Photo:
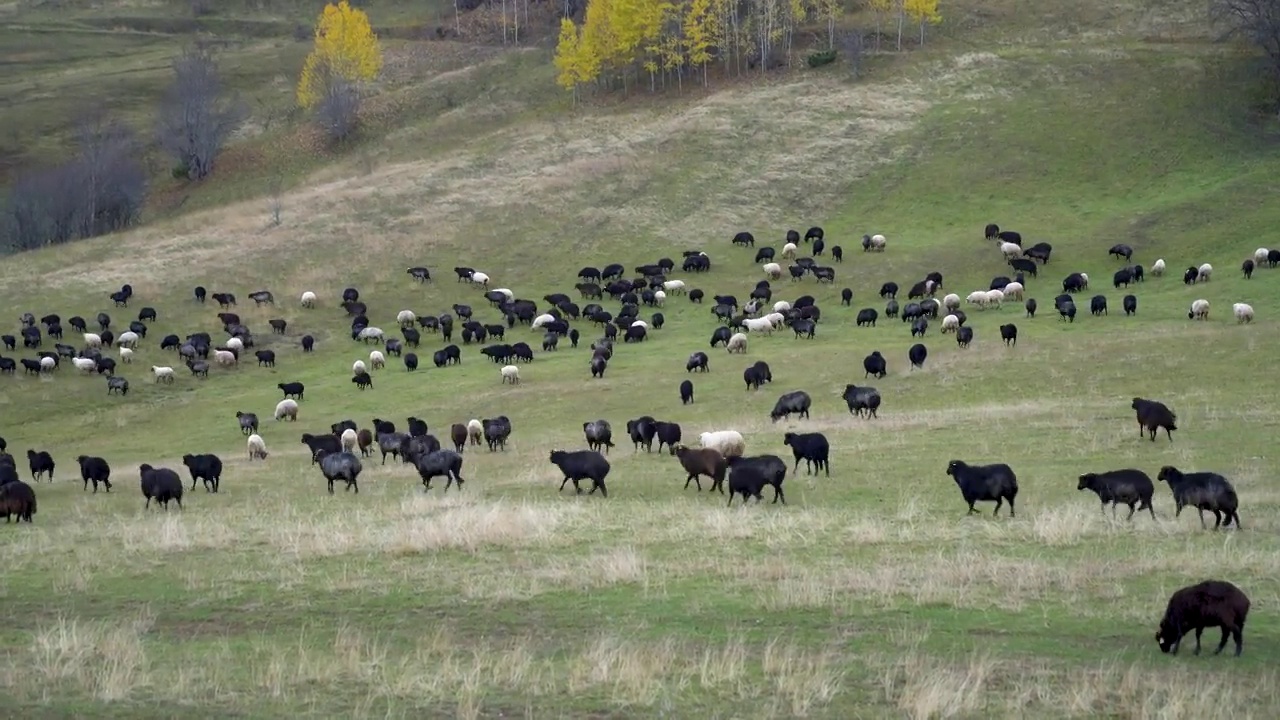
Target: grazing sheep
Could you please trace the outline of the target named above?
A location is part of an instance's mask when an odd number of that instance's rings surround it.
[[[1250,607],[1250,601],[1241,589],[1229,582],[1217,580],[1209,580],[1174,591],[1155,637],[1162,653],[1177,654],[1183,637],[1190,631],[1194,631],[1196,643],[1194,654],[1199,655],[1201,648],[1201,636],[1204,629],[1218,627],[1222,628],[1222,638],[1214,654],[1220,654],[1231,637],[1235,643],[1235,656],[1240,656],[1243,648],[1243,630]]]
[[[729,487],[729,506],[735,494],[742,494],[744,504],[749,496],[754,496],[760,503],[762,489],[767,486],[772,486],[775,492],[773,502],[786,504],[782,486],[786,473],[785,462],[776,455],[767,454],[762,456],[728,458],[727,462],[730,468],[728,483]]]
[[[385,356],[379,351],[375,350],[370,353],[369,360],[372,369],[383,369],[385,366]]]
[[[1137,307],[1137,299],[1135,295],[1130,294],[1125,296],[1122,301],[1124,311],[1127,317],[1136,313]]]
[[[999,246],[1000,251],[1007,259],[1011,259],[1020,257],[1023,251],[1022,247],[1014,243],[1004,242]]]
[[[1159,277],[1164,274],[1166,267],[1165,261],[1162,259],[1157,259],[1153,264],[1150,271],[1153,276]]]
[[[165,366],[152,366],[151,369],[155,378],[155,382],[158,383],[163,381],[170,384],[174,382],[175,376],[174,368]]]
[[[952,476],[960,489],[964,500],[968,505],[968,514],[978,513],[974,506],[977,501],[996,501],[996,506],[992,517],[996,516],[1004,501],[1008,501],[1010,518],[1015,516],[1015,500],[1018,490],[1016,475],[1008,465],[1003,463],[973,466],[959,460],[952,460],[947,467],[947,475]]]
[[[864,371],[864,378],[874,375],[878,378],[883,378],[887,373],[887,363],[882,354],[878,351],[874,351],[863,360]]]
[[[57,368],[58,360],[54,357],[45,356],[40,358],[39,365],[41,372],[49,372]]]
[[[729,353],[745,353],[747,349],[747,336],[742,333],[736,333],[730,337],[726,344],[726,348]]]
[[[283,392],[285,398],[292,396],[300,400],[304,400],[305,388],[305,384],[298,382],[291,382],[289,383],[280,383],[276,386]]]
[[[687,380],[682,381],[679,387],[679,391],[682,404],[688,404],[694,402],[694,387],[692,381],[685,379]]]
[[[401,311],[397,314],[397,323],[402,327],[411,327],[417,320],[416,314],[411,310],[406,309]]]
[[[1019,301],[1023,299],[1025,287],[1020,283],[1015,281],[1007,284],[1002,290],[1004,297],[1001,299],[1017,300]]]
[[[870,236],[869,243],[869,248],[871,251],[882,252],[885,250],[887,241],[884,235],[878,234]]]
[[[229,366],[236,365],[238,361],[235,353],[225,350],[214,350],[214,359],[217,364],[224,366]]]
[[[0,486],[0,514],[5,517],[7,524],[12,516],[16,516],[19,523],[25,519],[28,523],[33,522],[33,516],[37,510],[37,503],[34,489],[19,480],[15,479]]]
[[[74,367],[84,373],[91,373],[97,371],[97,362],[91,358],[72,358],[71,361]]]
[[[985,300],[982,304],[983,308],[994,306],[997,309],[1001,309],[1003,300],[1005,299],[1005,294],[1002,290],[996,289],[992,289],[985,292]]]
[[[177,473],[169,468],[154,468],[148,464],[142,464],[139,469],[141,478],[141,489],[146,501],[145,508],[149,508],[150,502],[154,500],[167,511],[170,500],[175,501],[181,510],[184,485]]]
[[[663,283],[663,287],[668,293],[675,294],[684,294],[686,291],[686,284],[681,280],[668,280]]]
[[[1241,268],[1245,280],[1251,279],[1251,278],[1256,266],[1252,259],[1246,259],[1242,264]]]
[[[921,343],[918,343],[909,348],[908,357],[912,370],[918,368],[923,369],[924,363],[927,358],[928,352],[926,346]]]
[[[592,488],[588,494],[592,494],[598,489],[603,497],[607,498],[608,494],[605,480],[610,470],[610,463],[597,451],[574,451],[552,450],[549,456],[550,462],[558,467],[565,477],[558,491],[563,491],[566,484],[572,480],[577,494],[583,493],[579,483],[583,479],[592,479]]]
[[[699,438],[701,447],[714,449],[720,452],[725,458],[742,456],[745,452],[745,441],[740,433],[736,431],[723,431],[703,432]]]
[[[379,328],[370,326],[360,329],[356,335],[355,339],[365,342],[372,340],[378,343],[382,342],[385,333]]]
[[[479,284],[486,287],[490,281],[489,276],[483,272],[475,271],[470,274],[469,281],[474,284]]]
[[[1252,321],[1254,317],[1254,311],[1252,307],[1245,303],[1235,303],[1233,306],[1233,313],[1238,323],[1247,323]]]
[[[191,490],[194,490],[198,481],[202,481],[207,492],[218,493],[220,486],[220,478],[223,466],[221,459],[215,454],[185,454],[183,458],[183,463],[189,470],[192,480]]]
[[[809,418],[809,410],[812,402],[809,393],[802,391],[794,391],[782,395],[777,401],[770,414],[771,421],[776,423],[780,418],[789,418],[791,414],[798,414],[800,418]]]
[[[100,348],[102,344],[102,339],[100,335],[93,333],[84,333],[83,336],[84,341],[87,348]]]
[[[116,340],[116,346],[135,349],[140,339],[138,333],[130,331],[126,331],[119,336]]]
[[[298,403],[292,399],[282,399],[277,405],[275,409],[274,417],[276,421],[286,418],[291,421],[297,421]]]
[[[351,380],[361,391],[373,388],[373,384],[372,377],[366,372],[361,372],[354,375]]]
[[[484,437],[484,427],[480,420],[476,419],[472,419],[467,424],[467,430],[471,445],[481,445]]]
[[[266,459],[268,454],[264,440],[260,435],[254,433],[249,436],[247,441],[248,459],[251,461],[255,459]]]
[[[343,452],[331,453],[326,450],[321,450],[316,453],[315,459],[319,461],[323,475],[326,480],[329,494],[333,494],[335,480],[343,480],[346,484],[346,491],[354,490],[358,495],[358,477],[363,468],[359,458],[349,452]]]
[[[317,301],[317,297],[315,293],[310,291],[304,291],[301,296],[301,305],[305,308],[314,308]]]
[[[1253,259],[1257,267],[1261,267],[1265,263],[1267,263],[1269,255],[1269,249],[1260,247],[1256,249],[1253,255]]]
[[[127,364],[132,363],[133,355],[133,350],[126,347],[121,347],[119,350],[120,361]]]
[[[94,494],[98,491],[99,483],[103,484],[106,492],[110,492],[112,485],[110,481],[110,467],[105,458],[81,455],[76,458],[80,467],[83,483],[83,490],[87,491],[90,482],[92,482]]]
[[[1150,477],[1143,471],[1136,469],[1122,469],[1099,474],[1091,473],[1081,474],[1078,479],[1078,490],[1091,490],[1099,497],[1103,513],[1108,502],[1112,505],[1114,518],[1116,513],[1116,506],[1121,503],[1128,505],[1130,511],[1127,520],[1131,520],[1137,510],[1146,509],[1150,511],[1153,521],[1156,517],[1151,503],[1154,491],[1154,485]]]
[[[460,454],[464,452],[468,437],[468,430],[466,425],[461,423],[455,423],[451,425],[450,433],[450,437],[456,452]]]
[[[771,262],[763,265],[762,268],[763,273],[771,280],[779,280],[782,276],[782,268],[780,264]]]
[[[353,363],[352,369],[352,373],[355,374],[367,373],[367,368],[363,360],[358,360]]]
[[[234,353],[238,354],[244,350],[244,345],[242,340],[238,337],[230,337],[226,343],[226,348]]]
[[[1198,267],[1197,282],[1209,282],[1213,269],[1210,263],[1204,263]]]
[[[953,332],[960,328],[960,322],[958,317],[953,314],[949,314],[943,319],[941,331],[943,333]]]
[[[806,473],[816,475],[818,471],[825,469],[826,476],[830,477],[829,457],[830,451],[829,441],[822,433],[810,433],[800,434],[788,432],[784,436],[784,445],[792,447],[795,462],[792,473],[797,473],[799,462],[803,459],[806,463]]]
[[[673,450],[688,475],[684,489],[687,489],[690,482],[694,482],[699,492],[701,492],[700,476],[705,475],[712,479],[711,491],[719,490],[723,495],[723,484],[728,466],[727,462],[723,455],[715,448],[690,448],[682,444],[677,444]]]
[[[956,335],[956,340],[959,348],[968,348],[972,341],[974,334],[973,328],[966,326],[958,328]]]
[[[1238,511],[1238,496],[1232,484],[1220,474],[1211,472],[1182,473],[1173,466],[1163,466],[1159,472],[1157,479],[1169,485],[1175,500],[1176,509],[1175,517],[1180,516],[1181,511],[1188,506],[1197,508],[1203,528],[1208,529],[1204,516],[1204,510],[1211,510],[1215,516],[1215,529],[1229,527],[1234,520],[1237,530],[1241,529]]]
[[[784,245],[780,256],[784,259],[794,259],[797,252],[797,246],[793,243],[789,242]]]
[[[520,380],[519,373],[519,367],[515,365],[508,365],[500,369],[502,384],[509,382],[513,384],[518,384]]]
[[[1208,300],[1204,299],[1198,299],[1192,303],[1188,315],[1188,319],[1207,320],[1209,319],[1210,304]]]

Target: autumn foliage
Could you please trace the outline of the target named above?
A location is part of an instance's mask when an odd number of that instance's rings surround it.
[[[566,18],[562,22],[555,58],[558,85],[575,92],[585,84],[619,79],[625,84],[629,77],[648,77],[651,86],[657,81],[680,83],[686,75],[699,76],[705,84],[707,67],[714,62],[739,71],[789,61],[797,34],[803,29],[803,36],[824,35],[827,49],[835,46],[836,22],[844,4],[838,0],[672,0],[589,0],[581,25]],[[880,18],[891,16],[900,30],[907,22],[920,24],[922,39],[924,25],[941,21],[937,0],[868,0],[868,7]]]
[[[338,79],[346,86],[356,86],[377,76],[382,66],[382,51],[365,12],[348,4],[347,0],[342,0],[336,4],[326,4],[316,25],[314,47],[306,59],[297,88],[297,102],[303,108],[312,108],[330,93],[330,84]]]

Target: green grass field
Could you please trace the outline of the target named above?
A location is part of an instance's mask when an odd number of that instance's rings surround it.
[[[122,325],[148,304],[161,316],[129,367],[130,395],[108,398],[104,381],[64,367],[49,376],[0,378],[1,432],[21,467],[28,447],[53,452],[58,480],[39,484],[36,523],[2,529],[0,698],[22,716],[205,717],[957,717],[1274,718],[1278,712],[1279,493],[1269,452],[1280,417],[1267,386],[1280,302],[1280,270],[1262,269],[1246,282],[1237,268],[1256,247],[1275,247],[1277,127],[1255,118],[1252,60],[1206,41],[1193,5],[1113,6],[1081,0],[1043,11],[1022,5],[958,5],[927,49],[876,61],[856,84],[833,69],[570,113],[538,51],[486,56],[474,69],[402,86],[403,106],[428,108],[352,157],[295,179],[275,228],[259,186],[203,188],[206,208],[124,234],[4,259],[0,295],[14,333],[19,313],[110,314]],[[673,274],[695,288],[745,297],[762,273],[729,238],[742,229],[780,250],[784,231],[813,225],[847,250],[833,286],[775,282],[778,300],[813,293],[824,312],[816,339],[752,338],[745,356],[711,351],[711,373],[694,375],[696,403],[682,407],[677,392],[687,354],[704,349],[715,325],[708,306],[668,297],[666,327],[641,346],[620,346],[604,380],[590,379],[587,347],[538,354],[514,388],[470,345],[460,367],[430,367],[439,337],[424,336],[424,369],[408,374],[394,357],[363,394],[350,384],[350,365],[369,351],[348,339],[338,300],[344,286],[358,286],[376,324],[390,331],[399,309],[436,314],[465,301],[488,323],[500,317],[450,269],[470,264],[526,299],[571,289],[581,265],[637,264],[701,247],[714,261],[709,275]],[[344,419],[424,417],[441,438],[452,423],[504,413],[515,427],[507,452],[467,449],[462,493],[425,492],[408,466],[366,459],[360,495],[328,494],[298,437]],[[824,431],[833,444],[832,477],[789,476],[786,504],[725,508],[726,497],[686,490],[677,460],[627,448],[625,421],[646,414],[681,423],[691,444],[703,430],[739,429],[752,452],[790,457],[783,432]],[[908,371],[909,330],[897,320],[857,329],[852,319],[887,279],[906,287],[934,269],[961,298],[1008,270],[981,232],[987,221],[1054,244],[1053,260],[1027,289],[1042,311],[966,309],[977,337],[968,351],[930,327],[925,370]],[[1244,531],[1206,532],[1157,485],[1157,519],[1114,520],[1075,485],[1080,472],[1166,466],[1223,472],[1239,491]],[[1160,655],[1152,636],[1171,591],[1212,576],[1238,583],[1254,601],[1242,659]],[[196,381],[157,343],[165,333],[220,332],[215,307],[191,299],[194,285],[237,293],[244,320],[279,357],[275,370],[246,365]],[[136,471],[141,462],[178,468],[185,452],[218,452],[227,464],[221,493],[190,492],[183,511],[144,511]],[[609,499],[561,493],[549,450],[585,448],[580,425],[603,417],[616,428]],[[1010,463],[1021,480],[1017,517],[969,516],[945,468],[949,459]],[[853,419],[839,397],[872,349],[890,358],[879,420]],[[1136,286],[1138,316],[1124,317],[1107,247],[1127,241],[1144,267],[1164,257],[1169,273]],[[1139,439],[1128,400],[1137,395],[1165,400],[1179,415],[1174,441]],[[118,480],[110,495],[80,490],[74,457],[104,455]],[[1075,324],[1060,323],[1050,308],[1070,271],[1091,275]],[[798,388],[814,396],[813,419],[770,424],[767,414],[778,395]],[[234,411],[257,411],[271,458],[248,463]],[[279,381],[308,385],[297,424],[271,422]],[[764,358],[775,380],[758,392],[743,391],[742,369]],[[1217,269],[1210,283],[1184,287],[1181,270],[1208,261]],[[457,83],[452,107],[426,104],[433,83]],[[112,309],[106,294],[128,281],[137,294],[128,309]],[[1213,303],[1210,322],[1189,322],[1186,308],[1201,296]],[[885,254],[861,253],[862,232],[886,234]],[[172,387],[151,383],[151,364],[178,367]],[[253,309],[248,292],[273,290],[279,307]],[[1231,303],[1251,302],[1258,320],[1237,326]],[[420,287],[403,270],[426,263],[437,280]],[[1089,317],[1088,296],[1106,294],[1112,314]],[[998,325],[1019,325],[1018,347],[1002,346]],[[541,335],[519,326],[506,337],[538,345]],[[267,333],[272,317],[290,321],[286,337]],[[304,333],[318,337],[314,356],[297,349]],[[321,296],[316,310],[298,307],[304,290]],[[839,307],[840,288],[854,289],[853,308]]]

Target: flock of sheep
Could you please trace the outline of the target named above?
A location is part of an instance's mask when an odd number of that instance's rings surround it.
[[[583,267],[575,287],[584,305],[564,293],[548,294],[543,308],[505,288],[491,288],[489,275],[468,267],[453,268],[458,280],[476,286],[505,322],[480,323],[472,306],[460,304],[437,316],[402,309],[394,316],[400,337],[392,337],[371,323],[357,288],[344,289],[341,306],[350,319],[351,341],[381,346],[353,364],[351,381],[360,390],[373,389],[372,371],[384,370],[390,357],[398,357],[410,373],[418,369],[423,332],[438,335],[444,344],[431,358],[438,369],[461,362],[461,348],[451,341],[457,324],[463,345],[489,342],[479,352],[498,365],[501,384],[520,384],[520,363],[534,360],[534,349],[524,342],[505,343],[506,332],[522,324],[542,333],[541,351],[555,352],[564,338],[576,349],[582,333],[570,323],[595,325],[600,337],[590,343],[590,376],[603,378],[620,333],[624,344],[645,342],[667,322],[662,310],[674,295],[701,305],[706,293],[672,277],[677,262],[665,257],[654,264],[638,266],[629,280],[625,266]],[[823,229],[814,226],[803,236],[789,230],[780,255],[769,247],[756,248],[751,233],[737,233],[731,243],[753,249],[764,276],[742,304],[733,294],[713,294],[710,312],[717,322],[709,344],[732,353],[747,353],[749,338],[791,329],[797,339],[813,339],[823,314],[812,295],[774,301],[775,283],[789,274],[791,282],[835,283],[836,268],[819,264],[827,250]],[[399,432],[393,423],[375,418],[373,431],[359,429],[352,420],[332,424],[329,434],[302,436],[332,493],[336,481],[357,492],[363,462],[377,449],[415,467],[426,489],[436,476],[461,489],[464,446],[487,442],[491,451],[503,449],[511,432],[511,420],[500,417],[451,425],[451,448],[442,446],[421,420],[410,418],[408,432]],[[634,448],[667,447],[700,492],[702,476],[711,479],[711,490],[761,501],[764,488],[774,489],[773,503],[784,502],[785,461],[773,454],[747,456],[744,436],[733,430],[702,432],[697,447],[686,446],[680,425],[643,415],[626,423]],[[56,341],[54,351],[42,350],[43,336],[63,340],[62,318],[55,313],[39,318],[25,312],[19,336],[2,335],[6,350],[15,350],[18,339],[37,356],[20,360],[28,373],[49,375],[67,358],[78,373],[106,375],[109,394],[128,395],[129,385],[105,350],[117,347],[119,364],[130,365],[159,313],[145,306],[117,338],[108,313],[98,313],[92,333],[85,318],[73,315],[66,323],[83,337],[79,348]],[[216,300],[225,340],[218,344],[208,332],[164,336],[159,349],[175,352],[194,377],[209,377],[210,364],[230,370],[256,345],[254,335],[235,311],[235,295],[195,288],[195,301]],[[899,285],[887,281],[880,288],[884,316],[909,323],[912,336],[923,340],[933,319],[965,349],[975,340],[958,293],[944,294],[942,272],[932,272],[909,288],[905,305],[899,303]],[[1047,242],[1023,249],[1021,234],[991,225],[986,228],[1014,275],[995,277],[987,288],[967,293],[964,303],[979,311],[1001,308],[1008,301],[1022,301],[1028,318],[1034,318],[1038,302],[1027,294],[1027,277],[1037,278],[1053,255]],[[1212,473],[1183,473],[1167,465],[1157,476],[1171,487],[1178,515],[1185,506],[1215,513],[1215,528],[1240,524],[1235,491],[1226,479]],[[613,427],[602,419],[582,424],[588,450],[553,450],[548,459],[581,494],[584,479],[605,498]],[[971,512],[978,501],[1007,502],[1013,515],[1017,478],[1008,464],[972,465],[954,459],[947,466]],[[1150,511],[1154,483],[1144,472],[1128,469],[1080,476],[1080,489],[1094,491],[1103,503]],[[34,490],[18,479],[11,455],[0,453],[0,513],[30,520],[36,508]],[[830,472],[830,444],[823,434],[786,432],[782,443],[793,451],[793,474],[804,460],[808,472]],[[147,502],[181,504],[184,484],[175,470],[141,465],[139,481]],[[1143,432],[1176,431],[1175,415],[1160,403],[1136,397],[1133,405]],[[849,384],[843,396],[852,415],[876,418],[883,399],[876,388]],[[202,480],[210,493],[218,490],[222,464],[216,455],[185,456],[193,487]],[[1054,303],[1061,320],[1075,321],[1075,294],[1090,287],[1087,273],[1070,273]],[[769,418],[807,418],[813,399],[802,390],[781,395]],[[275,407],[274,419],[296,421],[306,388],[298,381],[277,384],[285,396]],[[77,457],[85,487],[111,489],[109,464],[102,457]],[[251,462],[269,456],[254,413],[237,412]],[[685,251],[680,268],[692,278],[712,270],[707,252]],[[744,370],[746,388],[757,390],[774,379],[763,359]],[[1280,264],[1280,252],[1261,248],[1241,266],[1247,280],[1258,266]],[[33,480],[53,471],[53,460],[47,451],[28,451]],[[1142,265],[1127,265],[1112,276],[1117,289],[1145,280]],[[878,350],[863,359],[864,376],[885,377],[887,362]],[[1186,269],[1185,284],[1209,282],[1213,269],[1208,263]],[[171,364],[151,365],[154,383],[173,384],[178,374]],[[929,352],[921,341],[907,350],[911,369],[923,367]],[[710,356],[699,350],[688,357],[686,371],[709,371]],[[887,238],[879,234],[862,236],[863,252],[884,252]],[[858,310],[855,325],[875,327],[881,313],[870,307]],[[128,307],[134,290],[128,284],[109,295],[116,307]],[[253,351],[258,366],[276,367],[276,351],[268,348]],[[1016,347],[1019,328],[1011,322],[999,327],[1004,344]],[[1208,320],[1209,301],[1196,299],[1188,317]],[[1232,308],[1238,323],[1253,320],[1253,308],[1239,302]],[[693,381],[685,378],[678,389],[682,403],[694,402]],[[417,282],[432,282],[430,269],[416,266],[405,271]],[[275,306],[271,291],[249,293],[256,306]],[[284,319],[268,320],[271,334],[285,335],[290,324]],[[1107,313],[1106,297],[1098,295],[1089,304],[1094,316]],[[299,300],[306,311],[318,308],[317,294],[307,291]],[[1116,244],[1109,253],[1131,262],[1133,248]],[[1129,294],[1121,301],[1127,315],[1137,312],[1137,297]],[[303,353],[314,351],[315,337],[304,334],[299,343]],[[15,371],[15,360],[0,356],[0,371]],[[853,290],[841,290],[841,306],[852,306]],[[1150,267],[1152,277],[1165,274],[1163,258]],[[844,262],[842,247],[829,248],[832,261]],[[606,294],[618,305],[613,313],[602,305]],[[796,257],[809,244],[811,256]]]

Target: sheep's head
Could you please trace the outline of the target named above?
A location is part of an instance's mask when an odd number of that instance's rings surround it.
[[[1097,475],[1092,473],[1088,473],[1079,476],[1078,490],[1084,490],[1092,487]]]

